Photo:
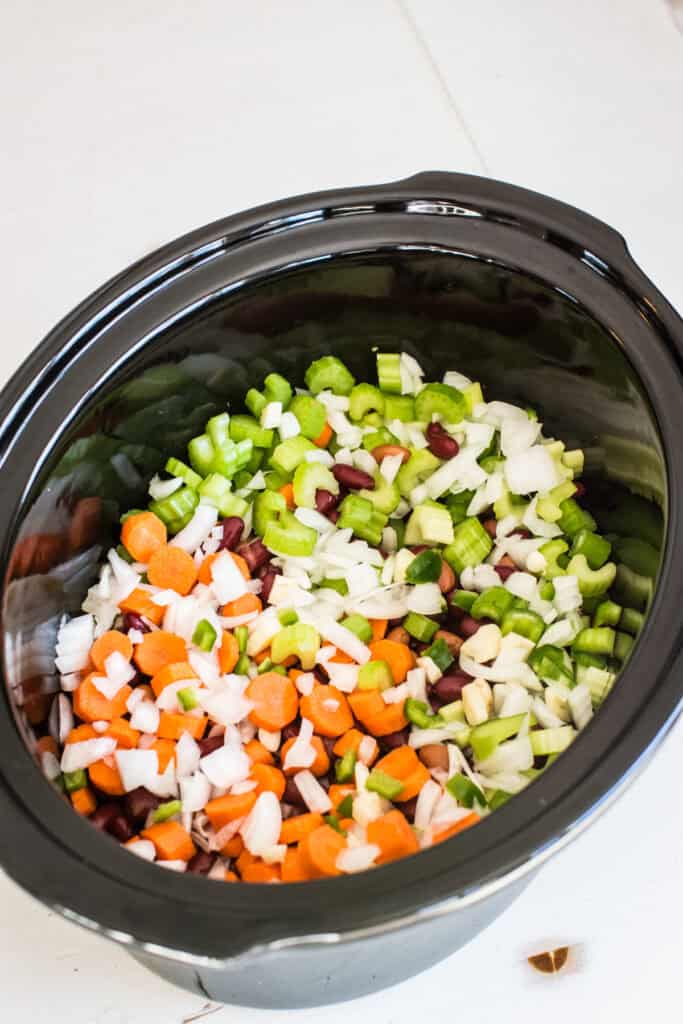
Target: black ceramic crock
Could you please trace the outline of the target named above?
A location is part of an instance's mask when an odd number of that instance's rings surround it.
[[[407,977],[458,948],[503,909],[540,864],[588,824],[639,770],[671,724],[681,704],[681,620],[683,569],[676,543],[683,500],[680,441],[683,436],[683,322],[634,263],[618,233],[587,215],[546,197],[483,178],[429,172],[399,183],[302,196],[224,219],[173,242],[111,280],[58,325],[14,375],[0,396],[0,460],[3,488],[0,518],[4,580],[2,629],[5,686],[0,717],[0,864],[9,875],[47,906],[121,944],[159,973],[216,999],[262,1006],[303,1006],[353,997]],[[58,684],[51,664],[56,624],[62,611],[75,612],[95,572],[99,540],[107,544],[122,505],[132,505],[169,451],[178,454],[211,413],[238,399],[273,368],[300,383],[305,365],[324,352],[337,352],[361,379],[372,373],[373,349],[412,351],[431,377],[454,367],[481,381],[492,396],[535,405],[550,431],[599,454],[597,476],[646,491],[664,508],[666,537],[656,593],[634,653],[606,704],[555,766],[479,826],[417,856],[361,875],[299,885],[225,885],[162,870],[132,856],[76,815],[42,776],[30,749]],[[83,531],[83,498],[90,498],[88,527]]]

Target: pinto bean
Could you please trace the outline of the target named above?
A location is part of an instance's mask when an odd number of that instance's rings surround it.
[[[455,588],[457,583],[455,573],[448,563],[443,559],[441,571],[438,581],[438,584],[441,592],[445,594],[449,593]]]
[[[373,449],[371,453],[373,457],[378,463],[382,462],[384,458],[393,456],[400,455],[402,459],[402,464],[408,461],[410,454],[409,450],[404,447],[396,445],[380,445]]]
[[[451,654],[455,656],[458,654],[463,643],[463,639],[450,631],[439,629],[434,636],[434,641],[441,639],[446,643]]]
[[[411,640],[410,634],[405,629],[403,626],[397,626],[388,632],[385,639],[404,644],[409,644]]]
[[[432,743],[421,747],[418,751],[418,757],[426,767],[430,769],[435,768],[448,772],[449,764],[449,757],[446,745],[441,743]]]

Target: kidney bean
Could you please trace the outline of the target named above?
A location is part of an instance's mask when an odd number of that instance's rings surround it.
[[[286,782],[285,788],[282,799],[285,802],[298,808],[306,808],[305,802],[295,783],[293,778],[288,778]]]
[[[320,738],[328,756],[331,760],[334,756],[333,753],[333,749],[337,741],[336,738],[321,736]]]
[[[282,728],[281,733],[281,740],[283,744],[288,740],[296,737],[299,733],[301,725],[301,720],[297,718]]]
[[[141,785],[140,786],[125,795],[122,802],[125,811],[129,818],[134,822],[140,822],[144,821],[149,813],[157,808],[161,802],[160,798]]]
[[[271,555],[260,539],[256,538],[247,544],[240,545],[239,549],[239,553],[247,563],[249,570],[253,574],[269,562]]]
[[[150,628],[138,614],[134,613],[124,613],[123,620],[124,628],[126,632],[131,629],[135,629],[143,633],[151,632]]]
[[[494,568],[503,583],[508,579],[510,575],[517,571],[516,567],[510,567],[510,566],[498,563],[494,567]]]
[[[441,743],[432,743],[421,747],[418,751],[418,757],[428,769],[437,768],[448,772],[449,764],[449,757],[446,745]]]
[[[116,801],[110,800],[100,805],[95,811],[90,818],[91,823],[97,828],[104,831],[108,830],[111,823],[121,812],[121,805]]]
[[[276,571],[275,567],[270,567],[262,578],[262,588],[260,596],[263,603],[267,603],[276,577],[280,572]]]
[[[233,516],[222,519],[221,523],[223,534],[222,538],[219,543],[219,550],[234,550],[238,545],[244,529],[244,522],[242,518],[237,516]]]
[[[415,812],[417,804],[417,797],[414,797],[409,800],[401,803],[400,808],[406,817],[409,823],[414,823]]]
[[[224,735],[208,736],[198,742],[201,756],[204,757],[218,749],[224,744]]]
[[[323,488],[316,490],[315,503],[316,501],[316,510],[321,514],[327,516],[336,508],[339,502],[339,496]]]
[[[574,481],[574,483],[576,490],[574,497],[578,499],[586,495],[586,487],[584,483],[580,481]]]
[[[442,593],[446,594],[451,592],[456,587],[457,583],[456,577],[454,571],[446,561],[442,559],[442,567],[438,582],[439,587]]]
[[[497,520],[494,518],[488,518],[482,524],[487,532],[491,537],[495,539],[496,535],[497,524]]]
[[[332,472],[336,480],[343,486],[351,490],[357,490],[362,489],[373,490],[375,486],[374,478],[367,473],[354,467],[338,463],[332,467]]]
[[[198,851],[190,860],[187,865],[187,872],[205,876],[211,869],[216,860],[216,856],[203,851]]]
[[[403,626],[398,626],[387,632],[386,639],[403,644],[410,644],[412,638]]]
[[[380,464],[384,458],[399,455],[401,456],[402,464],[408,461],[410,454],[409,450],[404,447],[396,445],[380,445],[373,449],[371,453],[374,459]]]
[[[434,422],[428,425],[425,432],[430,452],[440,459],[450,459],[456,456],[459,451],[459,445],[457,441],[451,437],[439,423]]]
[[[327,517],[333,524],[336,524],[339,519],[341,514],[339,508],[331,510]]]
[[[434,642],[440,639],[446,643],[450,652],[454,656],[458,654],[463,643],[463,639],[450,631],[440,629],[434,634],[433,642]]]
[[[443,706],[449,702],[447,701],[442,701],[433,690],[428,691],[427,699],[432,711],[437,714]]]
[[[134,836],[135,830],[127,818],[124,813],[117,813],[111,820],[105,829],[120,842],[126,842]]]
[[[468,615],[464,615],[459,624],[459,630],[462,636],[466,638],[473,636],[484,623],[484,620],[479,621]]]
[[[383,751],[392,750],[407,744],[410,733],[410,726],[403,729],[377,738],[378,744]]]
[[[462,689],[467,683],[471,682],[471,677],[465,672],[457,671],[443,677],[433,686],[432,691],[439,699],[443,703],[449,703],[461,699]]]

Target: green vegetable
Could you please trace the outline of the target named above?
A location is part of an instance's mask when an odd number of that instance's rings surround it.
[[[166,821],[181,812],[182,806],[181,801],[176,799],[161,804],[151,813],[151,824],[158,824]]]
[[[426,501],[414,509],[406,525],[405,540],[405,545],[412,545],[425,544],[432,545],[452,543],[454,538],[453,523],[450,513],[444,506],[432,501]]]
[[[260,537],[264,536],[269,523],[276,522],[287,509],[287,503],[284,495],[276,491],[265,490],[257,493],[254,500],[253,513],[253,530]]]
[[[398,439],[385,428],[382,427],[376,431],[365,435],[362,444],[364,449],[371,452],[377,447],[389,445],[398,445]]]
[[[625,632],[617,631],[614,644],[614,657],[623,662],[627,659],[632,649],[634,642],[634,638]]]
[[[337,814],[341,819],[351,817],[353,810],[353,796],[349,792],[337,806]]]
[[[206,425],[206,431],[215,447],[220,447],[230,438],[229,429],[230,417],[228,413],[222,413],[210,418]]]
[[[449,424],[459,423],[467,413],[467,402],[462,392],[448,385],[437,383],[430,383],[425,386],[415,398],[415,410],[418,421],[428,423],[432,421],[433,414],[437,414],[442,421]]]
[[[135,560],[133,558],[122,543],[116,546],[116,551],[122,559],[130,564]]]
[[[166,472],[172,476],[183,480],[186,485],[195,490],[198,488],[202,481],[202,477],[183,462],[172,457],[167,460],[165,467]]]
[[[575,534],[570,552],[570,556],[584,555],[591,570],[599,570],[609,558],[611,550],[611,544],[597,533],[582,529]]]
[[[446,505],[453,524],[457,525],[467,519],[467,511],[475,492],[471,490],[467,490],[454,495],[448,495],[446,499]]]
[[[554,645],[545,644],[534,649],[528,657],[528,663],[535,673],[546,683],[560,682],[569,687],[574,687],[574,678],[571,660],[563,649]]]
[[[285,476],[289,476],[304,460],[307,452],[318,450],[312,442],[301,435],[297,435],[280,442],[275,448],[270,458],[269,463],[275,470]]]
[[[217,639],[217,632],[213,625],[206,619],[202,619],[198,623],[194,631],[192,638],[192,642],[203,651],[209,652],[212,650]]]
[[[235,442],[250,440],[254,448],[267,449],[272,446],[274,438],[274,430],[263,428],[256,419],[247,415],[236,415],[231,418],[229,426],[229,435],[231,440]]]
[[[88,784],[88,777],[85,769],[78,769],[70,772],[62,772],[62,778],[64,787],[69,793],[84,789]]]
[[[315,395],[324,390],[329,390],[338,395],[349,395],[355,383],[355,379],[343,363],[337,358],[333,356],[324,356],[312,363],[306,372],[305,377],[306,386]]]
[[[455,722],[459,722],[466,723],[463,700],[457,700],[441,707],[439,711],[439,717],[448,723]]]
[[[577,682],[587,686],[590,692],[592,701],[594,707],[598,707],[605,699],[609,693],[613,685],[615,678],[614,674],[602,668],[595,666],[585,666],[581,665],[577,667]]]
[[[363,665],[359,670],[357,686],[359,690],[377,690],[382,691],[391,687],[394,685],[393,676],[389,664],[383,660],[372,660]]]
[[[539,590],[539,595],[542,600],[551,601],[555,598],[555,588],[553,584],[550,580],[545,580],[540,583]]]
[[[577,577],[581,594],[587,597],[601,596],[609,590],[616,576],[617,568],[613,562],[608,562],[599,569],[594,571],[589,567],[585,555],[574,555],[567,567],[567,573]]]
[[[439,716],[432,714],[431,710],[428,704],[413,698],[407,698],[404,704],[404,714],[408,721],[419,728],[424,729],[432,728],[442,724],[442,720]]]
[[[349,416],[352,421],[359,422],[368,412],[375,412],[383,416],[385,407],[385,398],[377,387],[367,383],[361,383],[354,386],[350,394]]]
[[[560,753],[568,747],[576,736],[576,730],[569,725],[532,731],[529,735],[533,756],[542,756]]]
[[[439,579],[442,568],[442,559],[438,552],[430,548],[419,553],[412,561],[409,565],[406,571],[406,582],[413,584],[421,584],[435,582]]]
[[[385,421],[389,423],[393,420],[398,420],[402,422],[412,422],[416,420],[414,399],[410,396],[404,396],[388,394],[384,396],[385,401],[384,416]]]
[[[188,444],[188,452],[191,463],[194,470],[203,477],[212,471],[213,467],[215,450],[213,443],[208,434],[202,434],[190,440]]]
[[[424,652],[424,657],[429,657],[436,665],[443,674],[449,666],[453,663],[454,659],[448,646],[443,638],[439,638],[428,648]]]
[[[512,716],[490,720],[472,728],[469,738],[469,742],[475,757],[479,761],[483,761],[491,755],[503,741],[515,736],[519,731],[525,718],[525,713]]]
[[[456,573],[460,574],[464,568],[481,564],[491,551],[493,543],[491,538],[478,519],[472,517],[465,520],[454,528],[454,541],[444,549],[443,556]]]
[[[199,703],[194,688],[190,686],[176,692],[177,699],[184,712],[190,711],[197,707]]]
[[[402,782],[383,772],[376,769],[371,771],[365,783],[365,787],[368,791],[377,793],[382,797],[388,800],[393,800],[400,795],[404,787]]]
[[[372,628],[368,620],[363,615],[357,614],[351,614],[341,621],[341,625],[355,634],[362,643],[367,644],[371,642],[372,638]]]
[[[506,793],[505,791],[499,789],[494,791],[488,799],[488,806],[491,811],[496,810],[501,807],[506,803],[507,803],[513,794]]]
[[[398,487],[395,482],[388,483],[379,471],[375,475],[375,488],[371,490],[367,489],[363,489],[358,492],[359,496],[369,501],[382,514],[389,515],[395,511],[399,504],[401,496]]]
[[[284,411],[288,406],[292,397],[292,388],[288,381],[278,373],[271,373],[265,379],[263,393],[253,388],[248,391],[245,400],[246,406],[253,414],[258,419],[267,405],[273,402],[280,402]]]
[[[400,368],[400,354],[396,353],[377,353],[376,361],[377,365],[377,372],[379,384],[382,391],[392,394],[401,395],[402,387]]]
[[[581,530],[594,531],[597,524],[591,515],[586,511],[572,498],[568,498],[560,503],[561,516],[558,523],[563,532],[569,536],[572,537]]]
[[[482,807],[486,807],[487,802],[482,791],[468,778],[464,774],[457,773],[448,780],[445,786],[446,790],[457,800],[459,804],[465,807],[472,808],[476,802]]]
[[[285,627],[293,625],[299,621],[298,615],[294,609],[283,609],[278,611],[278,619],[282,627]]]
[[[359,537],[376,546],[380,544],[383,530],[387,523],[388,517],[375,508],[370,501],[355,494],[348,494],[340,506],[340,515],[337,526],[341,529],[350,528]]]
[[[465,399],[466,411],[466,415],[471,416],[476,406],[483,403],[484,399],[480,383],[473,382],[463,389],[462,393]]]
[[[334,590],[343,596],[348,595],[348,586],[345,579],[340,579],[324,578],[320,584],[320,588],[326,588]]]
[[[349,749],[342,758],[336,761],[335,766],[335,776],[338,783],[343,783],[351,781],[354,777],[355,767],[357,759],[357,755],[355,750]]]
[[[250,665],[250,661],[247,655],[243,652],[240,657],[236,665],[234,670],[235,674],[240,675],[246,675],[249,669]]]
[[[285,627],[271,640],[271,656],[274,663],[280,664],[286,660],[289,656],[294,655],[299,659],[303,670],[308,671],[314,668],[316,656],[320,648],[320,636],[317,630],[311,625],[300,622]]]
[[[319,463],[310,463],[302,462],[295,470],[293,481],[294,500],[297,506],[310,509],[316,509],[316,493],[318,489],[324,489],[335,495],[339,494],[339,485],[332,473],[328,468]]]
[[[462,590],[456,590],[451,597],[451,604],[469,614],[472,607],[478,596],[477,592]]]
[[[624,608],[622,612],[621,617],[618,624],[622,630],[636,637],[642,628],[644,621],[644,617],[642,613],[630,608]]]
[[[504,636],[513,632],[528,639],[534,643],[538,643],[546,628],[544,621],[538,614],[529,610],[522,610],[513,607],[504,614],[501,624],[501,631]]]
[[[341,827],[340,820],[336,813],[332,813],[324,815],[324,821],[337,832],[342,836],[346,836],[347,832]]]
[[[614,650],[615,638],[615,632],[612,628],[606,627],[590,628],[581,630],[575,638],[572,645],[573,651],[586,652],[591,654],[606,655],[612,655]]]
[[[198,493],[185,485],[167,497],[150,503],[149,508],[155,514],[165,523],[170,533],[175,534],[188,523],[199,501]]]
[[[438,624],[425,616],[411,611],[403,621],[403,626],[410,635],[419,641],[425,643],[429,643],[433,637],[438,628]]]
[[[605,600],[598,604],[593,617],[593,624],[595,627],[606,626],[616,626],[619,624],[623,609],[620,605],[609,600]]]
[[[313,441],[320,436],[326,424],[327,414],[325,407],[321,402],[309,395],[295,395],[290,404],[289,409],[296,417],[303,436]]]
[[[514,600],[514,595],[503,586],[493,586],[478,595],[470,610],[470,615],[477,619],[487,618],[498,624],[502,622],[505,615],[510,609]]]
[[[240,654],[245,654],[248,640],[248,629],[246,625],[242,625],[234,628],[233,634],[238,643],[238,646]]]
[[[562,513],[560,506],[561,502],[570,497],[576,492],[577,488],[571,481],[567,480],[553,489],[544,497],[539,497],[536,510],[538,516],[548,522],[556,522],[561,519]]]
[[[440,462],[434,455],[425,448],[413,452],[407,462],[402,465],[396,477],[396,482],[403,497],[408,498],[415,487],[439,468]]]
[[[564,541],[560,539],[554,539],[542,545],[539,549],[540,554],[545,558],[547,564],[543,571],[543,576],[547,579],[552,579],[561,575],[566,575],[566,569],[562,566],[558,560],[568,551],[568,544]]]
[[[282,511],[277,520],[271,519],[267,524],[263,539],[264,545],[276,554],[294,557],[299,556],[303,557],[311,555],[314,551],[318,536],[317,531],[304,525],[289,511]]]

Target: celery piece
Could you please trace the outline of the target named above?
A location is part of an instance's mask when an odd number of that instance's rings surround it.
[[[299,424],[302,436],[313,441],[321,435],[326,423],[327,413],[323,404],[311,395],[295,395],[290,404],[289,409],[295,416]]]
[[[248,630],[246,625],[236,626],[233,632],[234,636],[237,641],[240,655],[243,655],[246,651],[248,639]]]
[[[185,486],[165,498],[151,502],[149,508],[156,515],[165,523],[171,533],[176,533],[181,527],[177,524],[188,521],[199,501],[197,493],[189,487]]]
[[[370,501],[373,506],[382,514],[389,515],[395,511],[400,502],[401,496],[398,487],[395,482],[388,483],[379,471],[375,474],[375,486],[373,490],[363,489],[358,492],[360,496]]]
[[[483,392],[479,382],[473,382],[463,389],[462,393],[465,400],[466,412],[466,416],[471,416],[476,406],[484,402]]]
[[[206,425],[206,432],[210,438],[215,447],[220,447],[225,441],[230,439],[229,429],[230,417],[228,413],[221,413],[209,419]]]
[[[236,415],[231,418],[229,426],[229,437],[234,442],[250,440],[255,448],[266,449],[272,446],[274,438],[274,430],[262,428],[255,418],[245,415]]]
[[[152,824],[159,824],[168,820],[172,817],[180,813],[182,809],[182,805],[180,800],[175,799],[161,804],[152,812],[150,820]]]
[[[219,500],[217,505],[220,516],[225,518],[235,516],[244,518],[247,512],[249,506],[245,500],[230,492],[226,492]]]
[[[203,434],[196,437],[192,438],[188,444],[188,454],[192,467],[200,476],[204,477],[214,469],[214,461],[215,451],[213,443],[208,434]]]
[[[388,445],[397,446],[399,443],[397,438],[384,427],[381,427],[372,433],[364,435],[362,445],[365,450],[372,452],[375,448]]]
[[[304,525],[289,511],[283,511],[277,520],[272,519],[268,522],[263,539],[265,546],[270,550],[279,555],[295,557],[304,557],[309,556],[313,553],[318,537],[317,531]]]
[[[352,421],[359,422],[368,412],[375,412],[383,416],[385,405],[385,398],[377,387],[367,383],[362,383],[354,385],[349,397],[350,404],[349,411],[349,416]]]
[[[597,524],[591,515],[585,510],[572,498],[568,498],[560,503],[561,516],[558,522],[560,529],[571,538],[582,529],[594,531]]]
[[[443,556],[456,573],[461,573],[465,567],[480,565],[491,551],[493,544],[492,539],[477,518],[468,518],[454,528],[454,541],[444,549]]]
[[[231,491],[231,483],[226,477],[219,473],[210,473],[199,483],[198,492],[203,499],[216,507],[224,496]]]
[[[396,482],[403,497],[408,498],[414,488],[438,469],[440,465],[440,460],[425,448],[413,452],[407,462],[402,465],[396,477]]]
[[[203,651],[210,652],[213,648],[217,639],[217,632],[213,625],[206,619],[203,619],[198,622],[196,627],[192,636],[192,642]]]
[[[415,508],[406,525],[405,544],[410,545],[426,544],[431,545],[441,544],[448,545],[454,541],[453,521],[449,510],[439,503],[431,501],[426,501]]]
[[[178,702],[184,712],[190,711],[197,707],[199,703],[193,686],[189,686],[178,691],[176,695]]]
[[[298,658],[304,671],[309,671],[314,668],[316,656],[320,648],[320,636],[317,630],[311,625],[297,621],[295,624],[286,626],[276,634],[271,643],[271,657],[274,663],[279,664],[283,662],[292,655]]]
[[[292,608],[287,609],[282,609],[278,611],[278,619],[282,627],[290,626],[296,624],[299,620],[298,613]]]
[[[388,521],[388,517],[375,509],[370,501],[355,494],[349,494],[340,505],[340,515],[337,526],[341,529],[350,528],[359,537],[374,545],[379,545],[382,537],[382,532]]]
[[[335,764],[335,776],[337,783],[344,783],[352,781],[354,777],[355,767],[357,759],[357,752],[353,749],[349,749]]]
[[[556,522],[561,519],[562,514],[560,503],[566,499],[571,497],[577,490],[576,486],[570,481],[565,481],[557,486],[544,497],[539,497],[536,510],[538,517],[548,522]]]
[[[413,637],[419,641],[425,643],[430,643],[435,633],[439,629],[438,624],[431,619],[419,613],[410,612],[404,620],[403,625],[404,629]]]
[[[612,655],[614,650],[616,633],[611,627],[592,627],[581,630],[574,639],[572,646],[572,651],[585,652],[590,654],[603,655]]]
[[[401,395],[402,387],[400,367],[400,354],[396,353],[377,353],[376,362],[379,385],[382,391],[392,394]]]
[[[278,519],[279,515],[288,509],[285,497],[277,491],[264,490],[257,493],[254,502],[253,529],[258,536],[263,537],[270,522]]]
[[[449,424],[459,423],[467,413],[467,402],[462,392],[446,384],[430,383],[425,386],[415,398],[415,413],[418,421],[428,423],[432,421],[433,414],[437,414],[442,421]]]
[[[264,393],[267,403],[277,402],[281,403],[283,410],[287,409],[292,398],[292,388],[288,381],[278,373],[272,373],[267,375],[264,381]]]
[[[534,756],[543,756],[560,753],[569,746],[577,734],[575,729],[568,725],[559,727],[530,731],[529,738]]]
[[[565,575],[566,571],[557,560],[568,551],[568,544],[564,541],[558,538],[547,542],[539,548],[539,552],[545,559],[547,564],[543,571],[543,576],[549,580],[561,575]]]
[[[469,742],[476,760],[482,761],[489,757],[496,750],[500,743],[516,735],[521,727],[526,715],[522,713],[514,716],[489,720],[472,728],[469,737]]]
[[[348,585],[345,579],[324,578],[319,585],[321,589],[326,588],[331,589],[345,597],[348,593]]]
[[[504,614],[501,624],[501,631],[504,636],[512,632],[531,640],[535,645],[539,641],[546,628],[544,621],[538,614],[529,610],[517,609],[513,607]]]
[[[585,529],[581,529],[574,535],[570,555],[585,555],[589,566],[591,570],[596,570],[601,568],[609,558],[612,545],[600,535]]]
[[[372,628],[367,618],[360,614],[354,613],[343,619],[340,624],[345,628],[355,634],[362,643],[367,644],[371,642],[372,638]]]
[[[478,596],[477,592],[462,590],[456,590],[452,596],[451,600],[451,604],[455,607],[469,614],[471,608]]]
[[[202,481],[202,477],[183,462],[175,458],[171,457],[166,462],[165,469],[171,476],[182,479],[186,485],[195,490],[198,488]]]
[[[413,422],[416,420],[414,399],[410,396],[387,394],[385,396],[384,419],[388,423],[394,420],[398,420],[402,422]]]
[[[85,769],[77,769],[70,772],[63,772],[62,777],[63,784],[67,792],[72,793],[84,788],[88,785],[88,777]]]
[[[595,610],[593,618],[593,627],[608,626],[616,626],[619,624],[623,610],[621,605],[609,600],[606,600],[599,603]]]
[[[339,484],[330,469],[319,463],[311,463],[301,462],[294,471],[293,484],[294,500],[297,506],[310,509],[316,509],[316,493],[318,489],[324,489],[335,495],[339,494]]]
[[[359,690],[363,691],[368,690],[377,690],[382,691],[393,686],[394,682],[390,667],[386,661],[378,659],[370,661],[361,667],[359,671],[357,685]]]
[[[498,624],[502,622],[505,615],[511,607],[515,596],[503,586],[496,586],[487,589],[479,595],[472,605],[470,615],[476,619],[486,618]]]
[[[355,383],[354,377],[343,363],[337,357],[328,355],[322,357],[311,364],[305,374],[305,382],[310,391],[315,395],[324,390],[329,390],[338,395],[349,395]]]
[[[307,451],[317,451],[316,447],[312,442],[300,435],[281,441],[275,448],[269,460],[270,465],[277,471],[286,476],[292,473],[304,460]]]
[[[615,579],[617,570],[616,565],[612,562],[605,563],[599,570],[592,570],[589,566],[585,555],[581,554],[573,556],[566,569],[568,575],[573,575],[577,577],[581,594],[585,597],[594,597],[603,595],[608,591]]]
[[[404,783],[384,772],[374,769],[367,778],[365,785],[366,790],[373,792],[388,800],[394,800],[399,796],[404,788]]]

